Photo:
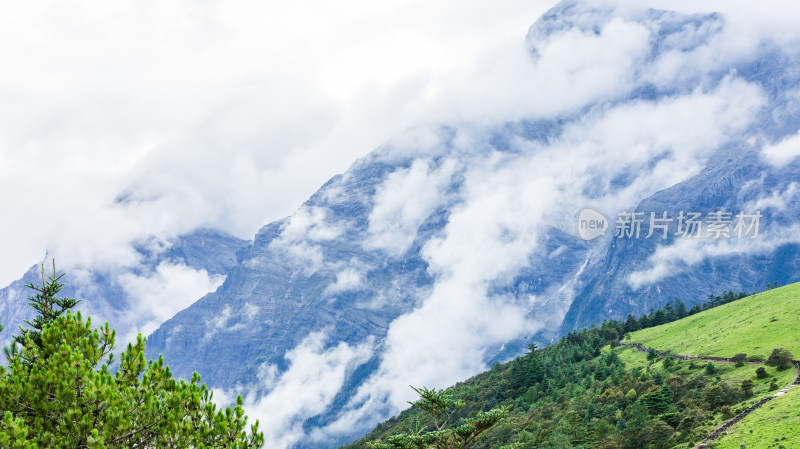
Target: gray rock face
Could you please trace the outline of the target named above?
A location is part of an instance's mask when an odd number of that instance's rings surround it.
[[[786,49],[765,41],[759,50],[701,65],[702,59],[725,39],[726,23],[721,14],[685,15],[655,10],[620,11],[568,1],[548,12],[527,32],[531,59],[541,64],[552,64],[553,46],[576,50],[619,31],[639,39],[612,68],[598,64],[597,70],[617,70],[616,65],[629,63],[604,90],[586,93],[587,101],[546,112],[533,108],[529,118],[507,123],[415,128],[356,162],[346,173],[334,177],[290,217],[263,227],[250,245],[242,249],[224,284],[163,324],[148,340],[148,356],[162,355],[180,377],[197,371],[214,387],[247,391],[252,413],[277,425],[265,428],[274,447],[331,447],[359,435],[400,408],[405,399],[387,384],[430,383],[442,387],[491,363],[518,354],[532,339],[544,344],[572,329],[630,313],[642,314],[677,297],[690,305],[724,289],[758,291],[768,282],[786,283],[800,280],[800,248],[793,227],[800,218],[797,200],[800,162],[774,163],[765,159],[764,148],[791,137],[800,127],[798,49]],[[691,244],[677,235],[677,224],[670,224],[668,238],[614,238],[614,214],[623,210],[679,215],[679,211],[709,213],[722,209],[735,213],[759,211],[762,215],[760,238],[752,241],[700,239]],[[576,212],[585,205],[599,208],[611,219],[610,234],[587,243],[576,236]],[[292,367],[321,365],[319,380],[303,376]],[[403,343],[442,358],[408,355]],[[302,395],[313,392],[315,400],[303,403]],[[465,351],[460,360],[451,353]],[[696,130],[699,121],[709,129]]]
[[[672,223],[667,239],[647,239],[643,240],[609,239],[581,277],[585,286],[573,302],[561,328],[561,334],[610,318],[619,318],[629,313],[638,316],[677,298],[690,305],[703,301],[711,294],[719,294],[723,290],[758,292],[774,282],[784,285],[800,280],[800,244],[791,235],[797,231],[794,226],[800,219],[800,209],[795,201],[782,209],[755,207],[762,214],[760,234],[756,244],[741,249],[720,247],[712,240],[687,247],[688,256],[697,251],[698,261],[686,260],[693,257],[678,258],[673,262],[664,262],[670,271],[654,282],[637,287],[629,282],[631,274],[652,268],[653,264],[647,262],[657,255],[660,247],[667,248],[680,243],[681,237],[676,236],[677,223]],[[636,211],[668,211],[668,216],[677,217],[680,211],[712,212],[722,209],[735,212],[752,210],[758,199],[763,198],[766,192],[792,192],[800,175],[800,163],[796,161],[779,169],[766,166],[752,153],[737,155],[732,153],[731,158],[708,167],[700,175],[656,194],[640,203]],[[641,228],[645,234],[650,230],[647,224]],[[734,238],[734,244],[742,242]]]

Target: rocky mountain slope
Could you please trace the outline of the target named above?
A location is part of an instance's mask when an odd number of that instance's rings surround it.
[[[198,296],[216,288],[224,279],[227,272],[236,262],[236,252],[248,242],[218,231],[201,229],[168,241],[151,238],[140,242],[136,246],[137,263],[126,267],[110,266],[105,269],[72,267],[67,270],[56,261],[57,273],[65,273],[61,295],[80,299],[79,309],[93,318],[95,324],[108,320],[115,327],[123,343],[135,339],[137,331],[147,335],[169,318],[196,300]],[[0,343],[5,346],[24,321],[33,318],[34,312],[25,299],[36,293],[24,286],[30,283],[42,285],[42,265],[35,265],[20,279],[0,290],[0,318],[4,327],[0,335]],[[52,261],[48,259],[43,263],[45,275],[52,275]]]
[[[757,45],[739,49],[729,36],[737,31],[719,14],[686,15],[664,11],[564,2],[535,22],[527,36],[532,89],[543,92],[522,121],[419,126],[388,142],[327,183],[290,218],[263,227],[222,286],[170,320],[150,336],[149,356],[162,353],[180,376],[197,369],[216,388],[247,390],[251,410],[269,419],[265,431],[275,447],[327,447],[358,434],[405,405],[408,383],[442,386],[479,371],[489,363],[517,354],[532,337],[544,343],[578,326],[648,310],[676,297],[691,305],[723,285],[755,292],[773,280],[782,283],[798,280],[797,197],[800,162],[791,157],[799,124],[797,48],[763,38]],[[616,213],[633,210],[672,217],[665,238],[649,237],[647,219],[638,238],[615,238]],[[687,238],[677,235],[679,212],[699,212],[704,220],[721,209],[730,212],[725,238]],[[606,235],[588,242],[577,237],[577,212],[588,206],[604,213],[611,226]],[[760,213],[759,234],[735,235],[736,215]]]

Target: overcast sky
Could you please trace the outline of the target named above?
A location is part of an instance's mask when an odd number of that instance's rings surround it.
[[[4,3],[0,17],[0,146],[0,242],[0,285],[6,285],[51,250],[67,266],[78,263],[90,266],[120,263],[130,257],[129,241],[151,233],[165,238],[202,226],[218,227],[248,240],[262,224],[288,215],[333,174],[343,172],[355,159],[413,124],[436,121],[503,119],[515,115],[519,106],[510,101],[519,78],[502,78],[522,56],[525,31],[555,0],[449,0],[430,2],[420,0],[259,2],[209,1],[32,1]],[[652,2],[654,6],[708,11],[721,9],[758,27],[766,23],[777,29],[796,26],[796,6],[776,0],[750,8],[746,1],[661,1]],[[500,77],[509,94],[486,97],[484,87]],[[113,203],[122,194],[132,200],[122,207]]]
[[[440,90],[456,75],[476,70],[478,60],[491,58],[498,48],[520,47],[528,26],[554,1],[522,0],[424,2],[419,0],[258,2],[208,1],[35,1],[4,3],[0,17],[0,205],[3,217],[0,223],[0,285],[5,285],[53,250],[64,263],[105,264],[124,259],[128,241],[148,233],[168,237],[201,226],[219,227],[247,240],[265,223],[288,215],[323,183],[383,141],[418,122],[456,117],[461,113],[438,99]],[[134,199],[123,208],[112,203],[121,193]]]

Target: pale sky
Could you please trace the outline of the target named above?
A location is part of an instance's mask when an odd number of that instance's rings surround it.
[[[523,39],[528,28],[555,0],[339,1],[258,2],[210,1],[33,1],[4,3],[0,15],[0,204],[4,217],[0,224],[0,286],[8,284],[51,250],[65,266],[126,264],[131,240],[151,234],[167,238],[201,226],[218,227],[248,240],[264,224],[290,214],[330,177],[345,170],[353,161],[410,126],[422,123],[514,119],[525,106],[514,102],[514,90],[527,80],[513,72],[526,59]],[[759,32],[768,27],[776,36],[797,26],[798,6],[785,0],[769,2],[654,0],[653,7],[701,11],[720,10]],[[112,205],[121,194],[133,200],[123,206]],[[487,95],[499,82],[504,92]]]
[[[453,78],[475,70],[477,61],[511,45],[520,46],[528,27],[554,1],[342,1],[255,2],[211,1],[34,1],[3,4],[0,21],[0,207],[5,217],[1,222],[0,285],[7,285],[52,249],[65,264],[107,264],[124,259],[128,241],[148,233],[168,237],[201,226],[219,227],[248,240],[263,224],[288,215],[328,179],[384,141],[416,123],[450,119],[461,114],[439,99],[441,89]],[[112,206],[119,194],[130,194],[135,201],[124,207]]]

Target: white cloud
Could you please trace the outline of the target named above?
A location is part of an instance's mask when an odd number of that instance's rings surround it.
[[[131,267],[139,262],[129,243],[153,233],[163,240],[200,225],[219,226],[246,238],[265,222],[287,215],[329,177],[388,138],[417,123],[444,123],[460,127],[444,147],[442,127],[420,125],[385,147],[386,158],[455,151],[464,186],[443,234],[426,243],[423,253],[437,284],[421,294],[419,307],[391,324],[381,365],[327,432],[350,431],[355,423],[371,423],[403,407],[412,394],[406,384],[443,387],[480,370],[496,345],[541,327],[537,314],[556,319],[572,297],[568,290],[556,301],[538,300],[531,316],[527,300],[487,294],[491,282],[511,276],[540,250],[537,241],[546,225],[572,225],[575,210],[590,203],[602,210],[618,210],[698,173],[713,149],[744,132],[766,101],[760,89],[732,74],[717,85],[707,74],[755,52],[767,37],[784,44],[796,38],[800,7],[783,3],[768,7],[750,2],[650,2],[661,7],[730,12],[720,30],[688,28],[674,42],[681,45],[706,32],[714,37],[691,51],[651,55],[651,29],[628,19],[642,13],[641,1],[605,21],[597,31],[568,30],[536,44],[536,57],[522,35],[548,2],[451,0],[434,4],[415,0],[249,4],[230,2],[83,2],[70,7],[33,1],[13,4],[14,11],[0,17],[0,57],[6,63],[0,77],[0,140],[0,189],[0,206],[11,219],[0,222],[4,252],[0,257],[0,282],[13,280],[50,248],[66,265]],[[327,347],[323,334],[313,334],[286,356],[291,367],[279,377],[276,367],[264,366],[261,381],[267,397],[248,397],[248,414],[259,416],[272,447],[287,447],[303,435],[300,421],[324,411],[343,384],[346,373],[373,354],[373,342]],[[373,246],[398,254],[412,243],[419,225],[434,210],[455,167],[419,162],[386,181],[370,217]],[[302,208],[287,220],[273,247],[303,262],[312,272],[324,263],[318,243],[341,236],[342,228],[327,223],[325,209]],[[129,278],[128,290],[144,298],[144,327],[173,312],[166,300],[166,276],[199,286],[193,297],[178,300],[184,306],[218,284],[210,277],[166,267],[162,275]],[[492,152],[488,125],[569,115],[601,101],[556,136],[537,142],[513,141],[511,153]],[[733,254],[739,247],[711,244],[697,248],[664,249],[637,282],[647,282],[671,264],[690,265],[710,254]],[[647,82],[677,89],[660,101],[611,102]],[[335,288],[353,288],[360,277],[339,265]],[[612,190],[614,181],[629,178],[630,182]],[[218,316],[222,327],[233,316]],[[779,160],[794,150],[780,150]],[[113,203],[122,192],[126,201]]]
[[[359,288],[363,285],[363,273],[359,270],[352,268],[346,268],[336,274],[336,281],[325,289],[325,293],[329,294],[333,294],[342,292],[355,290]]]
[[[251,321],[256,318],[257,314],[259,313],[260,309],[259,307],[255,305],[250,303],[246,303],[243,309],[243,315],[248,318],[247,319]]]
[[[338,420],[318,434],[347,432],[355,425],[367,426],[403,408],[413,395],[407,384],[444,387],[484,369],[487,357],[504,342],[540,330],[544,321],[557,322],[565,313],[578,287],[576,279],[533,303],[538,307],[531,311],[528,299],[488,295],[491,282],[510,278],[533,257],[546,257],[538,246],[539,238],[547,225],[573,224],[575,211],[589,203],[607,210],[619,210],[692,176],[703,167],[707,158],[722,144],[746,131],[766,100],[759,87],[730,76],[709,87],[680,92],[657,101],[633,101],[596,108],[577,121],[567,125],[559,137],[546,142],[517,141],[510,152],[460,152],[464,183],[453,205],[443,234],[427,241],[422,252],[436,281],[432,291],[421,299],[421,306],[391,323],[379,369],[357,392]],[[468,127],[462,133],[469,146],[486,149],[488,136]],[[393,188],[393,204],[406,204],[416,200],[414,189]],[[628,183],[615,187],[612,183],[621,177],[631,178]],[[635,38],[637,27],[629,27]]]
[[[446,190],[450,185],[451,179],[456,169],[456,162],[450,158],[438,166],[433,167],[428,159],[416,159],[408,169],[400,169],[390,174],[376,190],[373,208],[369,216],[368,238],[365,243],[366,248],[383,250],[389,255],[400,256],[408,250],[416,238],[417,231],[425,219],[439,207],[448,201]]]
[[[340,235],[343,230],[339,224],[333,224],[326,221],[327,212],[325,208],[302,206],[282,224],[280,235],[269,244],[270,249],[284,253],[305,269],[308,273],[312,273],[320,269],[323,265],[323,254],[318,243],[334,239]]]
[[[780,167],[784,166],[793,161],[796,157],[800,156],[800,131],[796,134],[788,137],[774,144],[764,146],[761,153],[762,157],[769,163],[774,166]]]
[[[322,241],[331,240],[335,238],[341,233],[341,229],[333,224],[326,222],[327,211],[324,208],[316,207],[303,206],[294,213],[282,227],[279,240],[283,242],[290,243],[296,242],[301,240]]]
[[[301,3],[205,2],[174,1],[166,3],[80,1],[69,5],[37,0],[6,5],[0,21],[0,57],[4,62],[0,80],[0,185],[0,209],[12,219],[0,222],[4,251],[0,258],[0,286],[14,280],[54,246],[62,245],[80,265],[131,264],[130,241],[152,234],[167,238],[201,226],[219,227],[247,239],[263,224],[287,215],[326,180],[394,134],[432,115],[422,114],[454,70],[471,65],[476,56],[501,42],[521,39],[527,26],[554,1],[445,1],[432,5],[419,0],[376,2],[353,0],[335,5],[319,0]],[[113,206],[113,199],[123,192],[131,193],[132,202]]]
[[[681,239],[672,245],[659,247],[647,260],[648,267],[642,270],[632,272],[627,279],[628,283],[635,289],[657,282],[662,279],[690,269],[701,262],[710,258],[731,256],[738,254],[756,255],[768,253],[783,244],[800,242],[800,225],[790,226],[771,229],[768,235],[761,235],[755,239],[746,238],[742,239],[735,238],[725,239]]]
[[[126,308],[112,312],[113,316],[106,315],[105,319],[111,320],[114,327],[120,331],[127,330],[121,337],[122,343],[134,340],[137,333],[141,333],[146,336],[153,332],[164,322],[203,296],[219,287],[226,278],[222,275],[210,275],[204,270],[195,270],[184,265],[162,262],[156,267],[155,272],[141,275],[126,273],[119,275],[117,279],[130,300]],[[97,318],[104,317],[102,313]]]
[[[341,341],[334,346],[328,346],[328,339],[325,332],[315,332],[306,337],[298,346],[286,353],[285,358],[289,365],[288,369],[278,376],[277,369],[272,366],[263,366],[259,373],[260,385],[256,385],[256,390],[245,397],[245,408],[251,419],[260,419],[260,429],[264,432],[267,447],[288,448],[304,436],[303,420],[324,412],[331,403],[343,385],[347,375],[370,358],[374,349],[374,342],[370,339],[361,343],[351,345]],[[258,395],[266,389],[266,394]]]
[[[796,225],[779,227],[773,226],[766,228],[765,218],[759,218],[758,226],[749,232],[743,231],[740,239],[735,228],[738,221],[737,214],[741,213],[746,215],[761,214],[768,210],[779,213],[785,210],[787,206],[796,202],[795,198],[800,192],[797,182],[792,182],[783,190],[776,190],[742,204],[741,211],[734,213],[731,228],[730,239],[715,239],[705,238],[695,239],[683,238],[670,245],[660,246],[647,260],[647,267],[633,272],[627,278],[628,283],[635,289],[658,282],[662,279],[685,271],[705,260],[715,257],[721,257],[739,254],[765,254],[786,243],[800,242],[797,232],[800,228]],[[755,183],[759,183],[764,180],[753,180],[742,187],[741,192],[749,191]],[[751,223],[752,218],[744,218],[745,227]],[[757,233],[757,238],[750,238]]]
[[[226,305],[220,314],[206,321],[206,332],[202,339],[204,343],[209,342],[213,336],[220,332],[235,332],[255,325],[253,322],[261,308],[250,303],[246,303],[238,312],[235,312],[230,305]],[[229,323],[232,318],[236,318],[236,323],[232,325]],[[172,332],[177,334],[177,331]]]
[[[795,196],[800,192],[797,182],[791,182],[784,191],[773,191],[771,194],[762,196],[755,200],[747,202],[743,207],[744,210],[751,211],[762,211],[766,209],[774,209],[778,211],[782,211],[786,208],[787,204],[793,204]]]

